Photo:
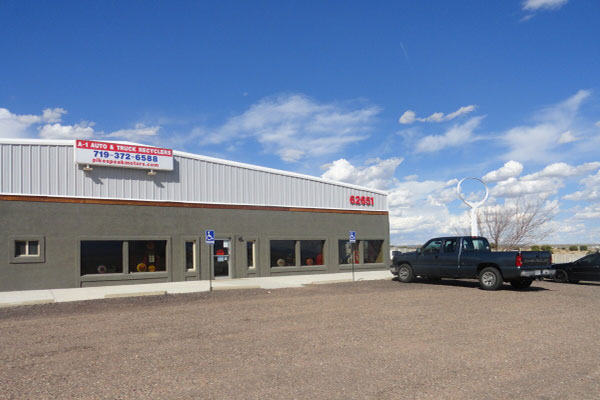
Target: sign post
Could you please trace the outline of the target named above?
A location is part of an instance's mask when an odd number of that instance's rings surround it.
[[[353,283],[355,280],[355,266],[354,268],[355,260],[355,255],[356,235],[356,231],[350,231],[349,234],[349,241],[351,244],[352,251],[351,255],[352,261],[352,277]]]
[[[209,245],[209,255],[210,253],[209,262],[209,291],[213,292],[212,291],[212,282],[214,254],[213,253],[213,248],[215,241],[215,237],[214,230],[206,230],[205,233],[205,243]]]

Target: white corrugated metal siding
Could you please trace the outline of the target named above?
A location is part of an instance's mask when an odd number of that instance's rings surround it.
[[[71,141],[26,142],[5,141],[0,143],[0,193],[5,194],[138,200],[251,205],[339,209],[353,209],[377,211],[387,211],[387,195],[383,192],[296,174],[175,152],[173,171],[160,171],[154,176],[148,176],[145,170],[111,167],[94,167],[93,171],[85,172],[74,161],[74,149]],[[374,197],[375,206],[358,206],[349,204],[350,195]]]

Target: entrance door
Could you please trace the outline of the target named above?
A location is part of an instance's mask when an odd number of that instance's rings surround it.
[[[230,277],[230,267],[231,241],[228,239],[215,239],[215,243],[213,247],[213,273],[215,278],[222,277]]]

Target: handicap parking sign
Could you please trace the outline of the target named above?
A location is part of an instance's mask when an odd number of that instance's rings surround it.
[[[205,233],[205,240],[206,244],[213,244],[214,246],[215,241],[215,237],[214,230],[206,230]]]
[[[356,232],[354,231],[350,231],[349,234],[349,239],[350,243],[356,243]]]

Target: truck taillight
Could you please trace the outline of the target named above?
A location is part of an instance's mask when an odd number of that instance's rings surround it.
[[[518,253],[515,260],[515,266],[520,268],[521,267],[523,266],[523,261],[522,254]]]

